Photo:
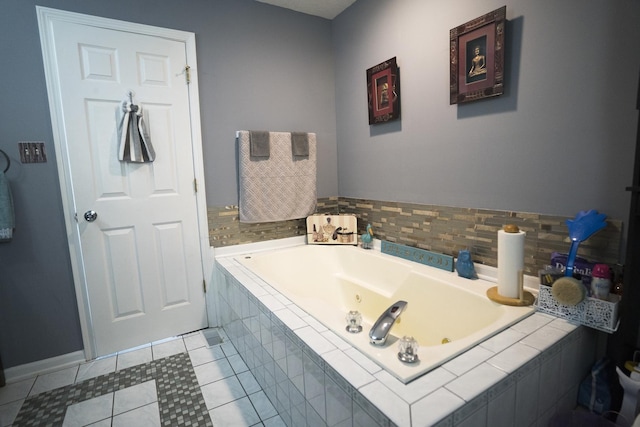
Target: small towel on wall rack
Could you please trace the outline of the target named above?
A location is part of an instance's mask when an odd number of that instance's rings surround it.
[[[9,169],[11,164],[9,156],[4,151],[0,149],[0,155],[1,153],[4,157],[6,161],[6,166],[3,171],[5,174]]]
[[[12,196],[9,182],[5,174],[9,170],[10,164],[10,160],[8,156],[4,151],[0,150],[0,154],[4,156],[7,164],[4,170],[0,174],[0,243],[10,242],[12,239],[15,226],[15,216]]]

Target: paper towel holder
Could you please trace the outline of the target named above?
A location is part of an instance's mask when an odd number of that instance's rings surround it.
[[[528,306],[533,305],[535,301],[535,297],[531,292],[524,290],[524,270],[519,270],[519,290],[520,294],[518,298],[512,298],[503,296],[498,293],[498,287],[496,286],[490,288],[485,292],[488,298],[493,301],[504,305],[515,306]],[[514,224],[508,224],[503,227],[503,231],[507,233],[517,233],[520,231],[518,226]]]

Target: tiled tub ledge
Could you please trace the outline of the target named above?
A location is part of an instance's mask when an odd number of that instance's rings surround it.
[[[229,256],[217,256],[215,274],[221,324],[244,360],[287,425],[292,426],[463,426],[476,427],[545,426],[552,415],[575,407],[580,382],[595,361],[598,332],[549,315],[537,312],[406,385],[396,379]]]

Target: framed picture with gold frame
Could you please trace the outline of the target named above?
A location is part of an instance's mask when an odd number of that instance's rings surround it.
[[[506,5],[500,8],[450,30],[450,104],[460,104],[500,95],[504,93],[504,65]]]
[[[369,121],[369,125],[387,122],[400,118],[400,83],[399,70],[396,60],[396,56],[367,70],[367,81],[368,101]]]

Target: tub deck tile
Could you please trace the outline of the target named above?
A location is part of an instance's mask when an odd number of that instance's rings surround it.
[[[511,327],[511,329],[521,332],[525,334],[529,334],[549,323],[555,319],[553,316],[537,312],[532,315],[522,320],[516,324]]]
[[[329,330],[320,333],[324,337],[339,349],[345,351],[347,351],[354,348],[352,346],[336,334]],[[361,354],[360,351],[356,353]]]
[[[437,368],[412,381],[406,385],[402,383],[386,371],[380,371],[374,376],[392,391],[402,398],[407,404],[412,404],[457,378],[455,375],[443,368]]]
[[[541,351],[543,351],[555,344],[566,335],[569,333],[565,330],[559,329],[549,325],[547,325],[532,333],[521,341],[524,344],[528,345]]]
[[[264,295],[259,298],[259,301],[268,309],[273,312],[285,308],[285,306],[273,295]]]
[[[528,362],[539,355],[540,351],[534,348],[521,343],[517,343],[488,360],[487,363],[507,373],[513,373],[521,366]]]
[[[284,324],[292,330],[294,330],[308,326],[307,323],[298,316],[293,312],[287,308],[282,308],[284,309],[278,310],[273,312]]]
[[[356,362],[360,366],[366,370],[371,374],[374,374],[378,372],[382,371],[382,368],[358,350],[350,346],[344,353]]]
[[[451,382],[445,385],[446,388],[468,402],[475,398],[508,375],[505,372],[487,363],[483,363],[474,369],[457,378]]]
[[[477,346],[463,353],[441,366],[456,375],[459,376],[472,369],[496,354],[489,349],[483,347]]]
[[[482,347],[490,350],[494,352],[494,353],[498,353],[519,341],[527,335],[522,332],[516,330],[511,328],[505,330],[483,342],[478,345]]]
[[[309,326],[297,329],[294,332],[315,352],[320,355],[336,349],[336,347],[319,333]]]
[[[377,407],[393,422],[399,426],[407,426],[411,425],[411,417],[409,405],[395,393],[379,381],[375,381],[360,388],[359,390],[371,403]],[[460,406],[464,403],[460,398]]]
[[[350,382],[352,386],[357,389],[375,380],[374,376],[368,372],[349,357],[345,353],[338,349],[324,354],[323,353],[323,358],[342,376]]]

